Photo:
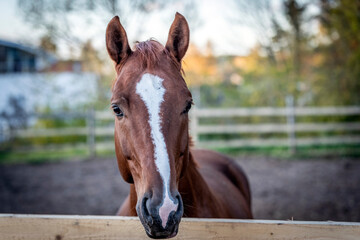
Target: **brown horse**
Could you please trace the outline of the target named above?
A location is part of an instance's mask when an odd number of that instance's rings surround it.
[[[182,76],[181,61],[187,50],[189,42],[189,28],[186,20],[181,14],[177,13],[170,29],[167,42],[165,47],[156,41],[152,40],[137,43],[134,51],[130,49],[126,33],[117,16],[109,22],[106,32],[106,44],[109,55],[114,60],[117,76],[112,88],[111,105],[115,114],[115,145],[116,155],[120,172],[125,181],[130,183],[130,193],[118,212],[120,216],[139,216],[147,234],[153,238],[168,238],[176,235],[181,217],[224,218],[252,218],[249,184],[245,175],[240,167],[231,159],[223,155],[211,151],[191,149],[191,142],[188,131],[189,122],[188,113],[192,104],[192,97]]]

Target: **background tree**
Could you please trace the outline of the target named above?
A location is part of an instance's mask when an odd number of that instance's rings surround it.
[[[304,20],[304,13],[307,5],[301,5],[295,0],[284,0],[284,6],[285,14],[291,26],[291,30],[293,37],[292,44],[289,45],[293,48],[292,52],[293,66],[293,73],[291,78],[292,80],[289,85],[290,90],[289,92],[296,100],[298,97],[298,93],[297,86],[300,81],[301,77],[301,70],[302,64],[301,59],[302,51],[301,46],[303,38],[302,24]]]
[[[342,0],[320,0],[320,7],[321,11],[319,17],[322,29],[322,40],[316,50],[320,52],[325,56],[321,67],[327,70],[322,72],[325,76],[323,80],[326,91],[331,93],[335,96],[335,101],[341,104],[360,104],[360,20],[360,1]]]
[[[57,47],[54,41],[50,35],[45,35],[41,37],[40,42],[40,47],[46,51],[51,53],[56,54],[57,50]]]

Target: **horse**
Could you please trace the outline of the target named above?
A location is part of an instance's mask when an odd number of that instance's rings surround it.
[[[114,132],[115,152],[120,173],[125,181],[130,184],[130,192],[117,213],[122,216],[139,216],[141,222],[147,235],[152,238],[169,238],[177,235],[179,224],[182,217],[213,218],[237,218],[248,219],[252,218],[250,189],[247,178],[241,167],[233,160],[226,156],[209,150],[195,150],[189,135],[189,120],[188,113],[193,103],[192,96],[183,77],[182,60],[189,46],[189,27],[185,18],[177,12],[169,31],[165,47],[154,39],[136,43],[133,51],[129,45],[126,32],[116,15],[108,24],[106,31],[106,46],[109,56],[114,62],[116,77],[112,87],[111,107],[115,116],[115,128]]]

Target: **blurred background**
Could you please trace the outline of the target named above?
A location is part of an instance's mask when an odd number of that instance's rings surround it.
[[[154,38],[165,45],[169,28],[177,11],[188,19],[191,32],[191,42],[183,64],[185,79],[192,93],[195,105],[191,113],[191,130],[196,146],[217,150],[235,156],[244,166],[255,189],[255,215],[263,218],[290,219],[294,215],[303,220],[329,220],[360,221],[360,194],[356,187],[359,183],[360,127],[360,2],[352,0],[226,0],[222,1],[206,0],[25,0],[10,1],[0,0],[0,193],[0,212],[95,214],[112,214],[126,194],[114,187],[122,184],[115,165],[113,135],[113,116],[109,108],[110,88],[115,76],[114,67],[105,49],[105,31],[107,24],[114,15],[118,15],[131,43]],[[102,190],[121,195],[110,207],[101,197],[91,201],[85,196],[100,194],[96,186],[81,185],[95,175],[99,181],[112,182],[116,184]],[[49,193],[55,184],[68,197],[66,201],[73,201],[72,206],[59,204],[57,195],[47,198],[42,197],[44,192]],[[315,188],[306,195],[299,194],[297,190],[311,185]],[[348,198],[339,203],[338,198],[341,193]],[[285,203],[277,201],[282,195],[289,200]],[[321,193],[322,198],[313,198],[313,192]],[[67,174],[61,174],[55,169],[63,169]],[[106,175],[96,175],[101,168]],[[64,176],[72,183],[63,183]],[[266,179],[268,175],[275,175],[274,179]],[[334,178],[339,180],[332,186]],[[79,189],[87,192],[80,194]]]

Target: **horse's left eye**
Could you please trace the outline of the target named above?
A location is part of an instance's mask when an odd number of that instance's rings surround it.
[[[183,114],[184,114],[188,113],[191,108],[191,107],[193,103],[192,101],[189,101],[186,106],[182,113]]]
[[[112,105],[112,108],[116,116],[121,117],[125,116],[124,115],[124,114],[120,108],[116,105]]]

